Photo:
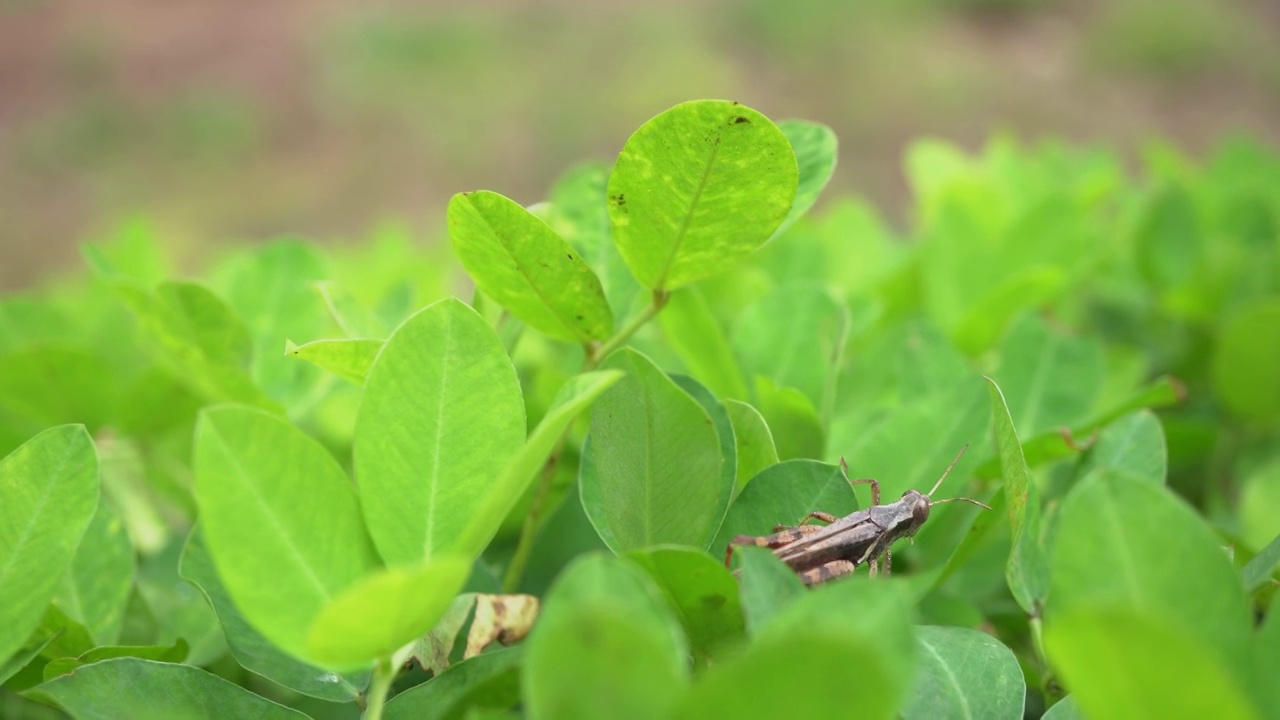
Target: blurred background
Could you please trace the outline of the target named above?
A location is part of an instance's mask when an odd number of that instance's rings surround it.
[[[909,140],[934,135],[974,148],[1001,129],[1030,140],[1049,135],[1130,152],[1151,138],[1167,138],[1198,155],[1226,133],[1242,131],[1271,144],[1280,142],[1280,2],[1273,0],[657,0],[640,4],[578,0],[382,2],[194,0],[0,0],[0,291],[27,287],[61,268],[79,265],[76,247],[133,217],[146,217],[166,241],[195,253],[212,243],[298,235],[329,241],[358,238],[388,219],[402,220],[425,237],[441,237],[444,204],[454,192],[484,187],[533,204],[562,170],[583,158],[611,158],[642,121],[678,102],[707,96],[740,100],[777,120],[800,117],[827,123],[841,138],[840,166],[828,197],[848,190],[868,196],[891,217],[899,217],[908,199],[901,166]]]

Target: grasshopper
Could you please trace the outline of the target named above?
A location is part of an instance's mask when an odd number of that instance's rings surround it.
[[[734,546],[751,545],[771,548],[777,556],[795,571],[806,585],[813,585],[853,572],[858,566],[870,563],[869,574],[877,574],[879,557],[884,557],[884,573],[889,574],[891,566],[890,546],[898,539],[913,536],[927,520],[932,506],[958,500],[972,503],[989,510],[990,506],[973,499],[960,497],[936,501],[929,500],[968,448],[967,443],[927,495],[910,489],[896,502],[880,505],[880,489],[877,480],[866,478],[848,480],[851,485],[868,484],[871,490],[871,506],[841,518],[821,511],[810,512],[795,526],[777,525],[773,534],[761,537],[742,535],[735,537],[727,548],[725,563],[728,568]],[[847,463],[841,457],[840,465],[847,480],[849,475]],[[828,523],[824,526],[808,524],[815,519]]]

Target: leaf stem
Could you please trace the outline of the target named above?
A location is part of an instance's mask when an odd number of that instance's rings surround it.
[[[383,657],[378,660],[371,677],[369,689],[366,695],[367,705],[361,720],[381,720],[386,699],[393,681],[397,673],[390,657]]]
[[[557,441],[542,471],[534,497],[522,527],[515,551],[505,573],[503,583],[504,593],[516,593],[529,560],[535,535],[550,494],[559,460],[572,428],[567,428]],[[667,304],[669,293],[662,289],[653,290],[652,301],[640,314],[603,344],[587,346],[582,370],[588,371],[593,369],[612,352],[622,346],[646,323],[658,314]]]

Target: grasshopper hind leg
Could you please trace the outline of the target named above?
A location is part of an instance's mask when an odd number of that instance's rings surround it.
[[[763,536],[740,535],[733,538],[726,549],[725,568],[729,568],[734,546],[756,546],[777,549],[785,546],[805,536],[823,529],[822,527],[814,525],[800,525],[802,526],[788,528],[780,526],[774,534]]]
[[[799,576],[806,586],[810,586],[822,583],[834,578],[853,573],[856,567],[850,560],[835,560],[801,572]]]

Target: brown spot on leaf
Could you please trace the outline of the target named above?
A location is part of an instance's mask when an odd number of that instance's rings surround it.
[[[528,633],[539,611],[539,599],[530,595],[496,595],[478,594],[476,598],[475,615],[468,637],[464,658],[474,657],[495,640],[508,645],[523,639]]]
[[[742,123],[750,124],[750,120],[743,116],[737,116],[732,120],[732,124],[744,124]]]

